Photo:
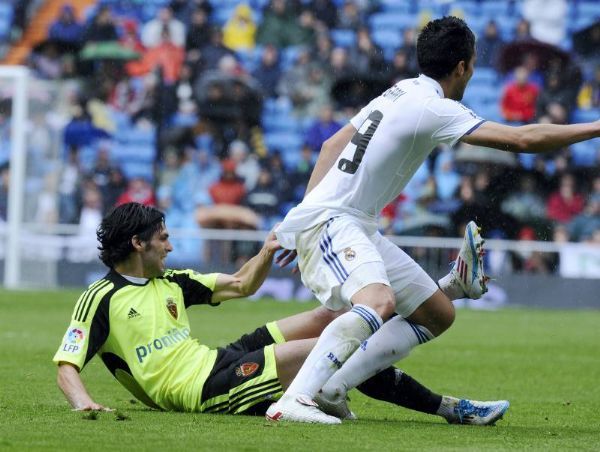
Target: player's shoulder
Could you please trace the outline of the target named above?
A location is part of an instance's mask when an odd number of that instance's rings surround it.
[[[92,283],[88,287],[80,296],[75,306],[73,314],[73,319],[80,322],[86,322],[88,318],[95,310],[100,303],[115,287],[115,282],[107,274],[107,276]]]
[[[453,116],[459,116],[465,114],[476,116],[474,112],[460,102],[447,98],[431,98],[425,105],[426,109],[433,114],[440,117]]]

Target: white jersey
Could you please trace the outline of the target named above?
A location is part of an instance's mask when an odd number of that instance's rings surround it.
[[[289,249],[296,249],[295,233],[308,229],[333,217],[344,214],[351,214],[376,230],[378,212],[400,194],[414,174],[434,148],[443,143],[452,146],[464,135],[475,129],[485,121],[460,103],[443,97],[443,91],[438,82],[422,74],[418,78],[401,81],[373,100],[350,121],[357,131],[336,162],[323,179],[305,198],[299,205],[291,210],[277,229],[277,236],[282,246]]]

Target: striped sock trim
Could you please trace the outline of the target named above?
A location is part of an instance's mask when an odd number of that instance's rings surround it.
[[[424,327],[422,327],[407,320],[406,321],[408,324],[412,329],[416,336],[419,342],[419,344],[423,344],[427,342],[431,339],[425,332],[423,328]]]
[[[373,313],[369,310],[364,308],[364,306],[356,305],[350,310],[361,317],[366,321],[369,326],[373,335],[380,327],[382,323]]]

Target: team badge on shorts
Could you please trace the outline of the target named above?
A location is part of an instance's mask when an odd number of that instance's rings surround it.
[[[351,261],[355,259],[356,255],[356,252],[349,247],[348,247],[343,250],[345,258],[347,261]]]
[[[166,306],[169,312],[173,317],[173,318],[177,320],[178,316],[178,312],[177,305],[172,297],[168,297],[166,300]]]
[[[241,366],[236,367],[235,372],[238,377],[247,377],[255,373],[259,368],[259,364],[257,363],[252,362],[248,362],[240,365]]]

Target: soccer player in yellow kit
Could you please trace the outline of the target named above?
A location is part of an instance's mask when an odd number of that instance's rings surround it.
[[[213,350],[191,338],[186,308],[196,304],[218,305],[221,301],[251,295],[261,286],[272,264],[274,253],[281,248],[271,232],[260,252],[233,275],[219,273],[200,274],[190,270],[166,270],[165,259],[172,248],[162,212],[136,203],[129,203],[113,209],[103,220],[98,230],[100,258],[110,269],[106,276],[92,284],[80,297],[75,306],[70,323],[54,360],[58,365],[58,384],[72,406],[79,410],[103,410],[107,408],[92,399],[81,380],[80,372],[93,356],[98,354],[115,378],[138,399],[150,407],[166,410],[223,413],[264,414],[269,405],[278,398],[294,377],[325,326],[338,315],[322,307],[267,324],[226,347]],[[439,415],[454,423],[490,424],[496,421],[461,415],[459,399],[435,394],[398,369],[389,367],[357,388],[369,396],[423,412]]]

